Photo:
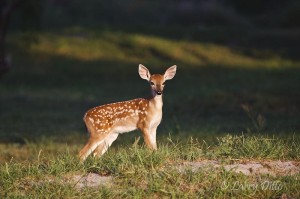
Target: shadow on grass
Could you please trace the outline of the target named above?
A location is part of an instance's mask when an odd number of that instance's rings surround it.
[[[209,65],[202,67],[183,65],[178,65],[178,71],[176,76],[172,81],[167,82],[164,100],[164,114],[162,122],[158,130],[159,135],[164,136],[173,135],[186,138],[192,136],[200,138],[211,137],[226,133],[250,133],[257,132],[281,135],[292,134],[299,134],[300,125],[300,68],[291,68],[273,69],[253,68],[249,69],[223,66],[215,66]],[[20,142],[33,141],[45,138],[53,138],[58,141],[82,143],[82,139],[86,134],[82,119],[84,112],[92,107],[107,103],[147,96],[149,90],[147,82],[139,78],[137,71],[138,64],[97,60],[93,61],[82,61],[59,56],[51,56],[45,61],[22,59],[15,64],[15,68],[0,81],[0,119],[1,123],[0,130],[0,142]],[[162,72],[167,68],[149,66],[150,70],[156,72]]]

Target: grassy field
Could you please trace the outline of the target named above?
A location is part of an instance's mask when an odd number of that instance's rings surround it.
[[[8,46],[13,55],[13,66],[10,72],[0,79],[0,163],[0,197],[16,197],[33,198],[40,195],[46,198],[106,197],[113,198],[193,197],[212,198],[278,198],[283,192],[293,197],[299,197],[299,174],[291,176],[247,176],[226,171],[188,171],[181,173],[174,169],[165,169],[170,165],[206,159],[224,162],[256,160],[285,160],[300,161],[300,68],[299,49],[296,45],[300,37],[295,32],[285,31],[261,31],[211,30],[197,29],[189,30],[160,28],[150,34],[148,30],[120,30],[112,28],[100,30],[74,28],[47,33],[10,33]],[[169,66],[176,64],[178,68],[176,77],[167,83],[164,98],[164,111],[163,120],[158,129],[158,140],[159,150],[153,153],[147,150],[141,141],[136,145],[132,145],[141,132],[134,132],[120,136],[108,152],[100,159],[89,158],[84,164],[80,164],[76,155],[88,138],[82,120],[85,111],[97,105],[146,96],[150,93],[147,83],[138,76],[137,70],[139,62],[145,65],[153,72],[162,72]],[[93,172],[114,177],[114,187],[76,189],[73,184],[61,183],[64,175]],[[233,186],[235,182],[249,184],[260,184],[266,180],[280,183],[284,186],[279,190],[273,189],[256,189],[249,188],[235,190],[221,188],[224,182]]]

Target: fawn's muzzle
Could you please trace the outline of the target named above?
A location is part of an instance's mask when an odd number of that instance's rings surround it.
[[[156,91],[157,96],[158,95],[161,95],[163,93],[160,91]]]

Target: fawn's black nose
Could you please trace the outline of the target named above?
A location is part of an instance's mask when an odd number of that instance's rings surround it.
[[[156,91],[157,96],[158,95],[161,95],[163,93],[160,91]]]

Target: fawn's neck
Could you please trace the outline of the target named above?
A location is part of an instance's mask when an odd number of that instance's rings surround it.
[[[149,100],[149,104],[152,105],[157,109],[162,109],[163,104],[162,95],[157,95],[156,93],[152,92],[152,95],[150,99]]]

